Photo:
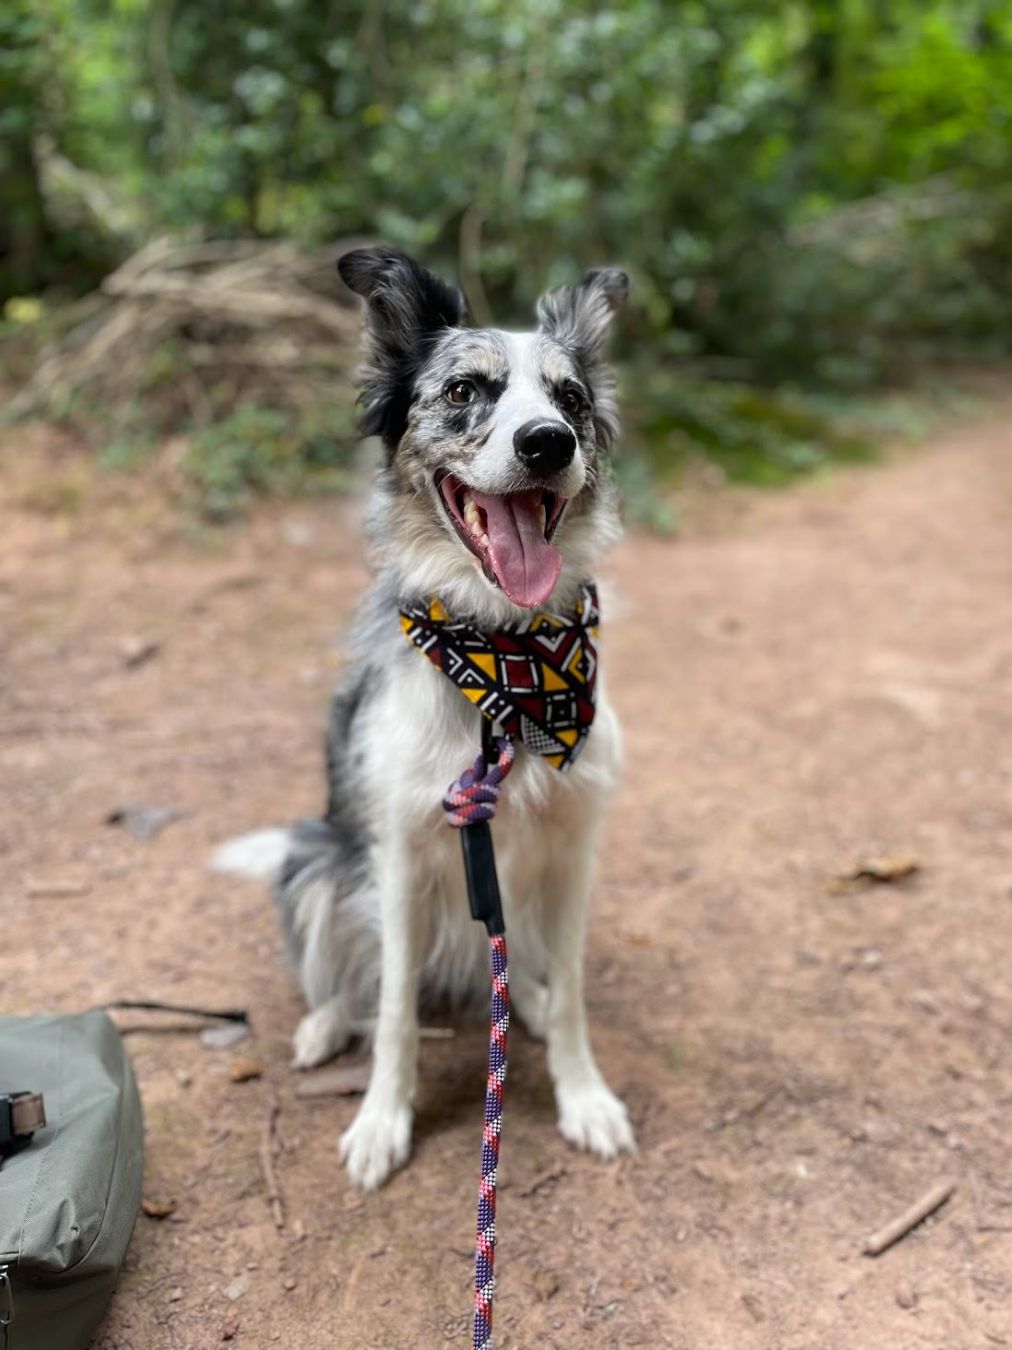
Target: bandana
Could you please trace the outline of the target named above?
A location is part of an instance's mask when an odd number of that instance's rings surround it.
[[[454,620],[437,598],[400,609],[402,632],[434,663],[486,717],[499,723],[507,737],[521,742],[564,773],[571,767],[582,749],[594,720],[597,661],[596,642],[599,620],[596,586],[591,581],[583,584],[575,613],[564,615],[543,612],[488,633],[468,622]]]

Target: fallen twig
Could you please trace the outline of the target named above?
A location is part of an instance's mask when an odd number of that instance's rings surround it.
[[[865,1255],[877,1256],[905,1236],[949,1199],[956,1187],[955,1181],[947,1179],[939,1182],[925,1193],[910,1207],[886,1225],[868,1237],[864,1245]]]
[[[42,879],[32,879],[28,881],[26,888],[27,895],[31,898],[69,898],[83,896],[89,893],[92,885],[86,881],[67,878],[50,880]]]
[[[518,1192],[524,1198],[533,1196],[544,1187],[557,1180],[567,1175],[567,1168],[561,1165],[552,1167],[540,1173]]]
[[[827,882],[824,889],[828,894],[841,894],[878,884],[895,884],[904,881],[921,871],[920,861],[912,855],[891,855],[860,862]]]
[[[370,1063],[345,1065],[329,1071],[325,1070],[308,1077],[296,1085],[295,1096],[301,1099],[311,1099],[330,1096],[351,1096],[363,1094],[368,1086],[371,1069]]]
[[[271,1097],[267,1105],[262,1133],[260,1151],[260,1162],[272,1216],[276,1229],[283,1230],[285,1221],[283,1201],[274,1165],[274,1154],[276,1142],[276,1129],[280,1108],[276,1097]]]

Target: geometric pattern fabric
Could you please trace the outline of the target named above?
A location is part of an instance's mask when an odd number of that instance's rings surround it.
[[[574,614],[540,613],[488,633],[468,622],[454,620],[437,597],[400,610],[402,631],[486,717],[500,724],[506,736],[519,741],[564,773],[572,766],[584,745],[594,719],[599,613],[595,583],[585,582]]]

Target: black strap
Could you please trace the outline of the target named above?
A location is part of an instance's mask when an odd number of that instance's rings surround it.
[[[248,1025],[249,1019],[247,1009],[211,1009],[187,1005],[181,1005],[153,1000],[117,1000],[100,1005],[105,1009],[121,1010],[156,1011],[187,1015]]]

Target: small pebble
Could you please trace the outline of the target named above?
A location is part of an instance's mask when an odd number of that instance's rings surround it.
[[[206,1028],[200,1032],[199,1040],[203,1047],[209,1049],[227,1049],[239,1043],[250,1035],[250,1029],[247,1023],[230,1022],[225,1024]]]
[[[910,1004],[920,1010],[932,1015],[937,1015],[940,1010],[939,1000],[931,990],[924,988],[920,988],[911,992],[908,998]]]
[[[895,1299],[898,1306],[906,1310],[912,1310],[917,1306],[918,1298],[916,1291],[909,1284],[903,1283],[898,1286],[895,1292]]]
[[[222,1292],[230,1302],[235,1302],[245,1294],[249,1287],[249,1278],[245,1275],[241,1275],[222,1288]]]

